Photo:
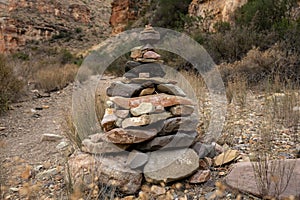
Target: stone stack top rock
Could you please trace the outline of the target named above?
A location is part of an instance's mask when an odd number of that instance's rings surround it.
[[[131,53],[130,56],[132,59],[132,61],[128,61],[125,66],[125,72],[124,77],[129,78],[135,78],[142,77],[146,78],[155,77],[164,77],[165,73],[161,65],[163,62],[161,59],[161,55],[157,53],[152,45],[160,40],[160,36],[159,32],[155,31],[150,25],[147,25],[145,29],[140,33],[140,40],[143,44],[142,46],[138,46],[131,49]]]
[[[139,40],[145,44],[150,43],[148,44],[153,44],[159,41],[160,39],[160,33],[154,30],[154,28],[150,25],[146,25],[145,28],[140,34]]]

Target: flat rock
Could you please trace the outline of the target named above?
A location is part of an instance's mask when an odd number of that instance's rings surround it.
[[[232,150],[230,149],[222,153],[214,158],[214,164],[215,166],[219,166],[225,164],[226,164],[234,160],[239,156],[239,152],[236,150]]]
[[[132,169],[137,169],[143,167],[148,161],[149,156],[145,153],[140,152],[135,150],[134,150],[130,152],[127,159],[127,165]]]
[[[150,116],[148,115],[141,115],[143,116],[135,117],[127,118],[122,121],[122,128],[135,127],[142,126],[150,124],[151,120],[150,122]]]
[[[157,132],[155,129],[144,130],[134,129],[128,129],[116,128],[106,133],[106,137],[112,142],[116,144],[131,144],[140,143],[151,139],[156,136]]]
[[[189,99],[184,97],[176,96],[165,94],[154,94],[156,95],[152,95],[137,97],[133,98],[115,97],[110,97],[111,102],[112,101],[119,106],[126,109],[129,109],[137,107],[142,103],[151,103],[155,106],[169,107],[172,106],[181,104],[188,105],[193,105],[194,103]]]
[[[192,144],[194,140],[197,135],[196,131],[195,133],[185,134],[187,133],[177,133],[176,135],[172,135],[156,137],[153,139],[147,142],[142,143],[137,145],[136,148],[137,149],[144,151],[153,151],[161,149],[180,148],[187,148]]]
[[[147,89],[143,89],[140,93],[139,96],[144,96],[153,94],[155,90],[155,88],[145,88]]]
[[[167,79],[166,79],[158,77],[153,77],[151,78],[141,78],[125,79],[121,80],[122,82],[127,84],[134,83],[140,84],[149,83],[149,82],[155,84],[175,84],[178,82],[173,80]]]
[[[162,58],[160,57],[162,56],[157,53],[153,51],[149,50],[150,51],[146,51],[143,55],[143,58],[149,59],[153,59],[158,60],[156,59]]]
[[[117,82],[114,82],[107,88],[106,92],[107,96],[111,97],[113,96],[117,96],[128,97],[137,96],[140,92],[142,89],[141,85],[139,84],[125,84],[120,81],[115,81]]]
[[[139,116],[144,114],[151,113],[155,111],[155,106],[151,103],[146,103],[145,102],[141,103],[138,107],[132,108],[130,110],[131,114],[134,116]]]
[[[62,150],[68,147],[69,145],[69,143],[65,141],[61,141],[56,147],[57,150]]]
[[[142,72],[144,73],[139,73],[139,76],[137,77],[142,78],[149,78],[150,77],[150,73],[146,72]]]
[[[164,71],[160,63],[156,62],[152,62],[148,63],[144,63],[138,66],[134,67],[133,67],[128,71],[125,73],[131,73],[135,75],[135,77],[140,77],[139,74],[144,73],[149,73],[149,77],[164,77],[166,73]]]
[[[55,176],[58,172],[57,168],[51,168],[53,169],[46,170],[37,174],[35,177],[38,179],[41,179],[52,176]]]
[[[169,182],[182,179],[192,174],[196,171],[199,166],[199,159],[197,155],[194,150],[190,149],[179,149],[181,150],[163,151],[156,151],[151,153],[148,161],[144,168],[144,174],[146,181],[156,183],[165,182]]]
[[[162,93],[166,93],[172,95],[178,96],[182,96],[185,97],[186,95],[181,88],[173,84],[160,84],[157,86],[157,90]]]
[[[132,61],[127,61],[125,65],[125,72],[127,72],[136,67],[142,64],[140,62]]]
[[[110,157],[96,156],[82,153],[78,153],[72,155],[68,160],[68,164],[70,176],[66,176],[67,178],[71,177],[73,179],[67,182],[73,181],[71,182],[76,185],[82,181],[86,185],[91,185],[97,176],[98,183],[95,184],[113,186],[125,194],[134,194],[140,189],[142,181],[142,174],[134,170],[131,170],[126,164],[127,156],[108,156]]]
[[[42,141],[55,141],[53,142],[61,140],[63,137],[59,135],[53,134],[43,134],[42,137]]]
[[[211,174],[210,170],[199,170],[190,178],[189,182],[194,184],[197,183],[203,183],[209,180],[211,176]]]
[[[148,58],[137,58],[133,60],[143,63],[152,63],[163,62],[156,59]]]
[[[194,116],[190,116],[188,117],[178,117],[170,118],[164,121],[164,126],[161,133],[158,134],[163,135],[178,131],[192,132],[196,130],[198,123],[198,119]]]
[[[117,116],[113,113],[116,111],[112,108],[106,108],[105,111],[105,113],[102,120],[101,121],[101,125],[104,131],[108,131],[113,129],[114,127],[115,129],[115,123],[117,119]]]
[[[120,118],[124,119],[124,118],[128,117],[130,111],[128,110],[117,110],[116,109],[115,114],[118,118]]]
[[[275,180],[278,178],[280,183],[287,187],[279,196],[280,200],[286,198],[287,200],[290,196],[294,196],[296,199],[300,197],[300,190],[299,192],[300,184],[300,159],[291,159],[289,160],[275,160],[269,162],[269,169],[267,173],[270,174],[272,173],[276,175]],[[258,163],[245,162],[241,162],[233,165],[232,171],[226,176],[225,180],[228,185],[233,188],[245,193],[250,193],[257,196],[260,196],[260,187],[258,187],[257,182],[259,181],[256,177],[253,168]],[[271,182],[268,195],[274,197],[275,195],[275,185],[273,181]],[[270,171],[272,167],[274,169],[275,166],[277,166],[273,172]],[[287,177],[291,176],[288,182]],[[285,168],[284,172],[281,171]],[[294,170],[288,170],[292,168]]]
[[[201,159],[206,157],[213,158],[217,155],[216,154],[215,146],[210,144],[205,144],[198,142],[194,144],[193,147],[192,147]]]
[[[95,143],[102,142],[108,142],[107,138],[106,138],[104,133],[97,133],[95,134],[89,135],[88,137],[90,138],[91,142]]]
[[[170,112],[173,114],[171,115],[178,116],[182,116],[191,115],[194,111],[194,106],[186,105],[179,105],[172,107],[170,110]]]
[[[94,143],[89,139],[84,139],[82,142],[82,151],[87,152],[93,154],[99,154],[112,153],[116,153],[123,152],[130,146],[128,145],[117,145],[110,142],[105,142],[105,141]]]
[[[150,119],[150,124],[152,124],[166,119],[172,117],[172,114],[169,112],[163,112],[159,113],[151,114],[149,115]]]

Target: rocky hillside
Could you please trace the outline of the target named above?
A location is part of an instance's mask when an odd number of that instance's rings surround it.
[[[92,45],[97,43],[111,32],[109,22],[112,0],[77,0],[73,1],[63,0],[54,0],[50,1],[44,0],[5,0],[0,2],[0,52],[12,52],[20,48],[29,43],[42,43],[45,41],[51,41],[46,45],[55,46],[61,46],[76,52],[76,51],[88,48]]]
[[[233,22],[232,15],[236,9],[242,6],[249,1],[247,0],[221,0],[205,1],[193,0],[190,5],[189,8],[189,14],[192,16],[200,17],[204,19],[206,23],[204,27],[208,28],[209,31],[213,31],[213,27],[216,22],[219,21],[224,21],[232,23]]]

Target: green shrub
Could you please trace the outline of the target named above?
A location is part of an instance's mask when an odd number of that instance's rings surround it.
[[[296,0],[249,0],[248,2],[236,11],[235,16],[236,21],[238,25],[243,26],[250,26],[259,31],[268,30],[272,29],[274,24],[279,23],[283,18],[288,17],[292,7],[296,4]],[[288,19],[290,18],[285,18]]]
[[[13,68],[7,63],[6,58],[2,55],[0,55],[0,105],[0,114],[8,110],[9,103],[15,101],[17,97],[18,98],[23,87],[23,82],[17,79],[17,78],[14,74]]]
[[[17,52],[13,54],[12,57],[15,58],[25,61],[28,61],[29,59],[29,54],[22,52]]]
[[[190,3],[190,0],[158,0],[158,7],[156,12],[151,22],[152,25],[155,26],[159,27],[170,28],[178,30],[182,30],[184,26],[185,22],[185,16],[187,15],[188,11],[188,7]]]

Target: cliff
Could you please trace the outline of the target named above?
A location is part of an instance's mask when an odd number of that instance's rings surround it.
[[[245,4],[249,0],[193,0],[190,5],[189,8],[189,15],[191,16],[200,17],[204,20],[201,20],[201,26],[199,26],[206,30],[203,31],[213,31],[214,29],[214,24],[219,21],[224,21],[228,22],[233,23],[232,14],[235,10]]]
[[[64,1],[54,0],[50,1],[44,0],[8,0],[6,1],[0,1],[0,52],[12,52],[23,47],[28,43],[33,42],[51,41],[49,45],[64,47],[76,52],[92,45],[100,41],[101,38],[109,35],[110,31],[109,19],[111,14],[111,4],[112,0],[96,0],[90,1],[78,0],[72,1],[62,0]]]

